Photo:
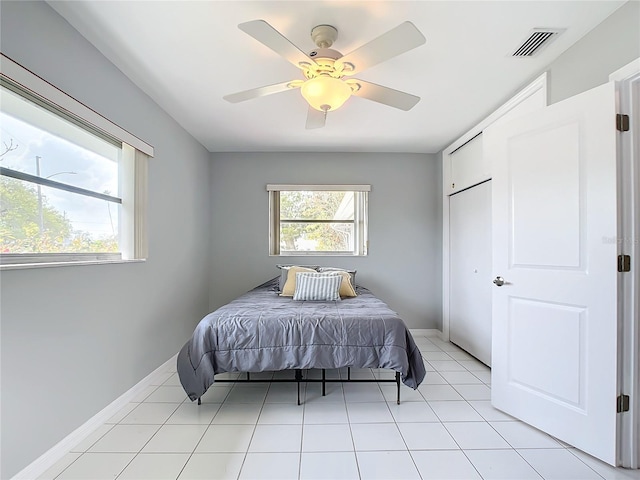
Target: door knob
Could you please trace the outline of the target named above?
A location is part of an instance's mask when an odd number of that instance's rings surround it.
[[[504,285],[505,283],[504,278],[500,276],[497,276],[493,281],[494,284],[499,287]]]

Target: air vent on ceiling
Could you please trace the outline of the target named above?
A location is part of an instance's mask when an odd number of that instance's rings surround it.
[[[537,55],[542,49],[550,44],[558,35],[564,31],[564,29],[536,28],[531,31],[529,35],[514,52],[511,56],[518,57],[531,57]]]

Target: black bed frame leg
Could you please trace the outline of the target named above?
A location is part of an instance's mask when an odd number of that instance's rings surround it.
[[[324,369],[322,369],[322,396],[326,396],[326,370]]]
[[[400,373],[398,372],[396,372],[396,376],[397,392],[397,404],[400,405],[400,396],[401,390],[400,377]]]
[[[295,379],[297,383],[297,404],[301,406],[300,391],[300,385],[302,378],[302,374],[300,369],[296,369],[295,374]]]
[[[201,405],[201,399],[202,398],[198,397],[198,405]]]

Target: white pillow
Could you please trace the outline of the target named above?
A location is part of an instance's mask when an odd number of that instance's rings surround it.
[[[340,301],[340,288],[343,278],[341,275],[332,273],[332,274],[308,273],[301,272],[296,274],[296,283],[293,300],[304,301]]]

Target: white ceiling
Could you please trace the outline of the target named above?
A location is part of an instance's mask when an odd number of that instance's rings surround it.
[[[50,5],[211,152],[246,151],[438,152],[476,124],[541,73],[558,56],[617,9],[625,1],[340,1],[50,1]],[[421,100],[409,113],[353,96],[341,109],[329,113],[325,129],[305,130],[307,105],[297,89],[232,105],[221,98],[226,94],[303,77],[300,70],[237,28],[237,24],[257,19],[265,20],[306,53],[315,48],[309,33],[316,24],[331,24],[340,31],[333,48],[346,54],[409,19],[427,38],[426,44],[358,74],[358,78],[421,96]],[[567,29],[535,58],[514,58],[509,56],[535,27]]]

